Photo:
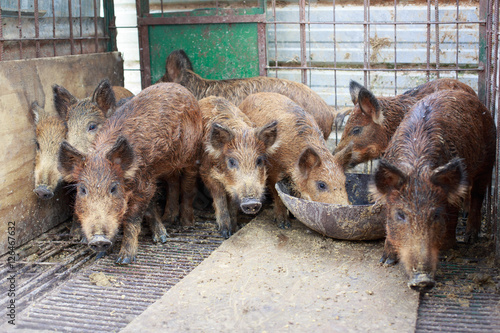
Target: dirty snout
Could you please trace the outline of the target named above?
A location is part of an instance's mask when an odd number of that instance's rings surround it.
[[[241,210],[246,214],[255,214],[259,212],[262,206],[262,202],[258,199],[252,198],[245,198],[241,200],[240,205]]]
[[[428,273],[424,272],[418,272],[412,275],[412,277],[408,283],[408,287],[412,289],[413,290],[420,292],[426,292],[432,289],[435,285],[435,281],[433,277]]]
[[[112,241],[108,239],[105,235],[95,235],[89,240],[88,245],[92,250],[98,253],[107,251],[111,246],[112,245]]]
[[[47,200],[51,199],[54,195],[54,192],[45,185],[39,185],[33,190],[36,195],[41,199],[43,200]]]

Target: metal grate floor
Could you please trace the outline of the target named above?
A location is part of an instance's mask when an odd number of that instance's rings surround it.
[[[175,230],[168,230],[170,237],[165,244],[152,244],[149,235],[141,237],[136,264],[122,267],[113,263],[119,250],[114,249],[112,254],[95,262],[93,253],[85,245],[69,241],[51,241],[50,236],[57,238],[65,237],[57,232],[44,236],[48,239],[37,240],[40,245],[37,253],[44,253],[32,263],[22,260],[22,266],[17,269],[17,282],[20,287],[16,296],[17,328],[83,332],[116,332],[125,326],[192,270],[222,243],[223,239],[216,230],[215,224],[208,222],[197,222],[195,228],[183,231]],[[3,277],[4,271],[0,268]]]
[[[486,265],[483,260],[479,261],[477,258],[467,259],[459,255],[452,254],[442,260],[436,275],[437,285],[431,292],[420,294],[417,323],[415,332],[500,332],[500,270],[493,268],[492,260]],[[478,258],[489,257],[486,255],[482,255]]]

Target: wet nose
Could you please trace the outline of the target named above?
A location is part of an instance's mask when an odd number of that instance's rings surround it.
[[[255,199],[250,199],[246,198],[241,201],[240,207],[245,214],[255,214],[259,211],[262,206],[261,202],[259,200]]]
[[[414,274],[413,278],[408,282],[408,286],[415,291],[424,292],[431,290],[435,285],[435,281],[434,280],[429,274],[425,273],[416,273],[418,274]]]
[[[47,186],[43,185],[42,185],[35,188],[34,191],[38,196],[41,199],[46,200],[51,199],[54,195],[54,194]]]
[[[98,252],[102,252],[107,250],[112,244],[112,242],[103,235],[94,235],[88,243],[88,245],[93,251]]]

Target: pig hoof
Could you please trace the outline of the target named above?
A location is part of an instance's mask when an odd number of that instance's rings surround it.
[[[473,244],[477,242],[478,241],[478,237],[477,233],[473,232],[466,232],[464,238],[465,243],[468,244]]]
[[[96,255],[96,260],[104,257],[105,255],[106,257],[106,251],[100,251],[102,252],[98,252]]]
[[[134,256],[130,256],[126,255],[128,256],[121,256],[116,260],[116,264],[126,265],[132,263],[136,261],[136,257]]]
[[[220,232],[222,236],[226,239],[228,239],[232,234],[230,230],[226,229],[222,229]]]
[[[378,263],[382,266],[386,267],[393,266],[398,262],[397,258],[394,257],[396,256],[390,255],[383,255]]]
[[[165,243],[167,242],[168,235],[166,232],[160,235],[153,235],[153,242],[156,243],[160,243],[158,242]]]
[[[279,223],[278,227],[282,229],[290,229],[291,227],[291,222],[289,221],[283,221]]]
[[[87,240],[86,236],[83,235],[81,238],[80,243],[87,244],[88,242],[88,238]]]
[[[165,234],[161,236],[160,237],[160,241],[161,243],[165,243],[167,242],[167,238],[168,236],[169,235]]]

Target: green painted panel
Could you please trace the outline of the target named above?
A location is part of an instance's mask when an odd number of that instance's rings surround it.
[[[251,77],[259,75],[257,23],[239,23],[235,24],[210,24],[149,26],[151,77],[152,84],[162,77],[165,72],[165,60],[172,50],[183,49],[192,61],[195,72],[207,79],[222,79]]]

